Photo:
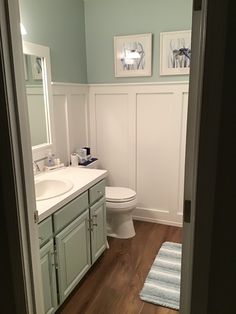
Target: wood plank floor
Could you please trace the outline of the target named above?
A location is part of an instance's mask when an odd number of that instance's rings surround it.
[[[181,242],[182,238],[181,228],[174,227],[158,224],[135,221],[136,236],[131,239],[124,240],[112,238],[108,239],[110,247],[95,264],[65,303],[57,312],[64,314],[161,314],[175,314],[179,312],[173,310],[151,304],[140,300],[139,293],[142,288],[146,277],[161,245],[164,241]]]

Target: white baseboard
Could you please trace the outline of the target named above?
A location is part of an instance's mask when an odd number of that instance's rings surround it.
[[[165,219],[158,217],[158,212],[156,211],[145,209],[138,208],[134,210],[133,214],[133,218],[134,220],[143,221],[168,225],[172,226],[181,227],[183,226],[182,222],[179,222],[175,220],[171,220]]]

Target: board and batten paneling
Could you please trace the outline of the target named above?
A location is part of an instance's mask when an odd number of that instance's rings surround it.
[[[154,217],[158,215],[159,222],[181,222],[181,216],[178,215],[182,210],[182,191],[179,187],[180,183],[180,164],[184,157],[181,153],[182,143],[182,121],[183,109],[175,93],[158,93],[156,94],[138,94],[137,97],[137,180],[138,209],[136,213],[144,216],[148,218]]]
[[[28,107],[29,119],[31,139],[31,142],[32,146],[39,145],[43,143],[47,142],[48,135],[47,134],[46,115],[44,95],[43,90],[43,86],[41,85],[27,85],[26,88],[27,103]]]
[[[67,140],[68,134],[67,117],[66,96],[67,95],[53,95],[53,104],[54,111],[53,109],[54,121],[54,130],[55,134],[54,138],[56,150],[58,156],[62,161],[66,163],[68,160],[68,149],[69,151]]]
[[[134,219],[150,221],[173,225],[182,225],[185,144],[187,117],[188,89],[188,83],[181,83],[153,84],[95,85],[90,85],[89,95],[90,99],[90,143],[93,153],[100,159],[100,167],[109,170],[108,185],[131,187],[137,191],[138,203],[137,207],[134,211]]]
[[[90,146],[93,155],[99,158],[100,167],[109,170],[108,185],[131,187],[137,191],[138,205],[134,212],[134,219],[163,223],[173,225],[181,225],[183,205],[184,173],[185,142],[186,134],[188,93],[188,82],[183,83],[165,83],[106,85],[88,85],[53,83],[53,99],[55,139],[56,154],[68,165],[70,155],[77,147]],[[89,96],[89,113],[88,110],[88,94]]]
[[[70,160],[70,154],[74,152],[78,148],[88,145],[88,128],[87,121],[88,123],[87,112],[88,86],[81,84],[57,83],[52,83],[53,97],[53,111],[54,119],[55,141],[55,152],[60,159],[67,165],[69,164]]]
[[[110,174],[108,179],[109,185],[121,186],[125,186],[128,184],[126,176],[129,166],[127,157],[129,153],[129,143],[127,135],[128,133],[128,95],[124,94],[110,95],[103,94],[95,96],[95,115],[96,119],[95,123],[96,127],[96,155],[99,160],[100,168],[109,169]]]
[[[80,148],[87,145],[87,109],[86,104],[87,95],[85,94],[71,94],[70,97],[70,101],[67,105],[68,115],[69,137],[70,151],[73,152],[78,148]]]

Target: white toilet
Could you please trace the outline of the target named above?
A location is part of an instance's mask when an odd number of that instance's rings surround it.
[[[106,194],[107,225],[107,235],[111,237],[127,239],[135,236],[135,232],[133,223],[132,214],[133,209],[136,207],[137,203],[136,192],[131,189],[122,187],[111,187],[107,186],[105,194]]]
[[[132,214],[133,209],[135,209],[137,202],[136,192],[131,189],[123,187],[113,187],[107,186],[105,191],[106,201],[107,225],[107,235],[111,237],[119,238],[123,239],[127,239],[135,236],[135,231],[133,223]],[[96,161],[88,165],[82,167],[98,169],[98,159]]]

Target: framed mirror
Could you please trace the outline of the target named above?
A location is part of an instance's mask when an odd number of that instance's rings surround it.
[[[51,75],[50,52],[49,47],[39,45],[23,41],[24,65],[25,82],[30,129],[32,149],[34,153],[49,149],[51,149],[53,145],[53,112],[51,84]]]

